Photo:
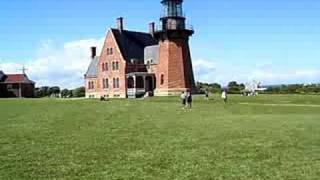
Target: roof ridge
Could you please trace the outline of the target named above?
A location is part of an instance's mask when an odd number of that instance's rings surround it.
[[[122,31],[126,32],[130,32],[139,33],[152,35],[150,33],[141,31],[133,30],[123,30]],[[119,31],[119,29],[115,28],[111,28],[111,30],[115,30]]]

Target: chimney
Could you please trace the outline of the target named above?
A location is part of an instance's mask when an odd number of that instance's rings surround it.
[[[156,23],[153,22],[149,23],[149,33],[152,35],[154,35],[155,31],[155,24]]]
[[[117,19],[117,27],[120,32],[122,32],[124,28],[123,27],[123,19],[124,18],[120,17],[118,18]]]
[[[92,59],[96,57],[96,47],[91,47],[91,57]]]

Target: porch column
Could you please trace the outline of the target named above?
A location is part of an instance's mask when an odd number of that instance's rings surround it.
[[[134,81],[133,88],[136,88],[136,76],[135,75],[133,76],[132,77]]]
[[[21,87],[22,89],[21,84],[22,83],[19,83],[19,98],[22,98],[22,92]]]
[[[144,89],[146,92],[146,76],[144,74],[143,77]]]

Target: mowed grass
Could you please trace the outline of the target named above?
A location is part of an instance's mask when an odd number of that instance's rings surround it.
[[[112,100],[108,102],[100,102],[96,100],[4,99],[0,99],[0,179],[154,179],[201,179],[320,179],[320,96],[295,96],[266,95],[258,97],[249,97],[231,96],[229,104],[224,105],[217,95],[213,100],[207,101],[202,97],[195,97],[193,110],[182,110],[177,97],[148,99],[144,100]]]

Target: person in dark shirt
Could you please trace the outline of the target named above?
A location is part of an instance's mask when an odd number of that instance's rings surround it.
[[[187,102],[187,106],[190,110],[192,107],[192,94],[190,90],[189,91],[188,89],[186,98]]]

